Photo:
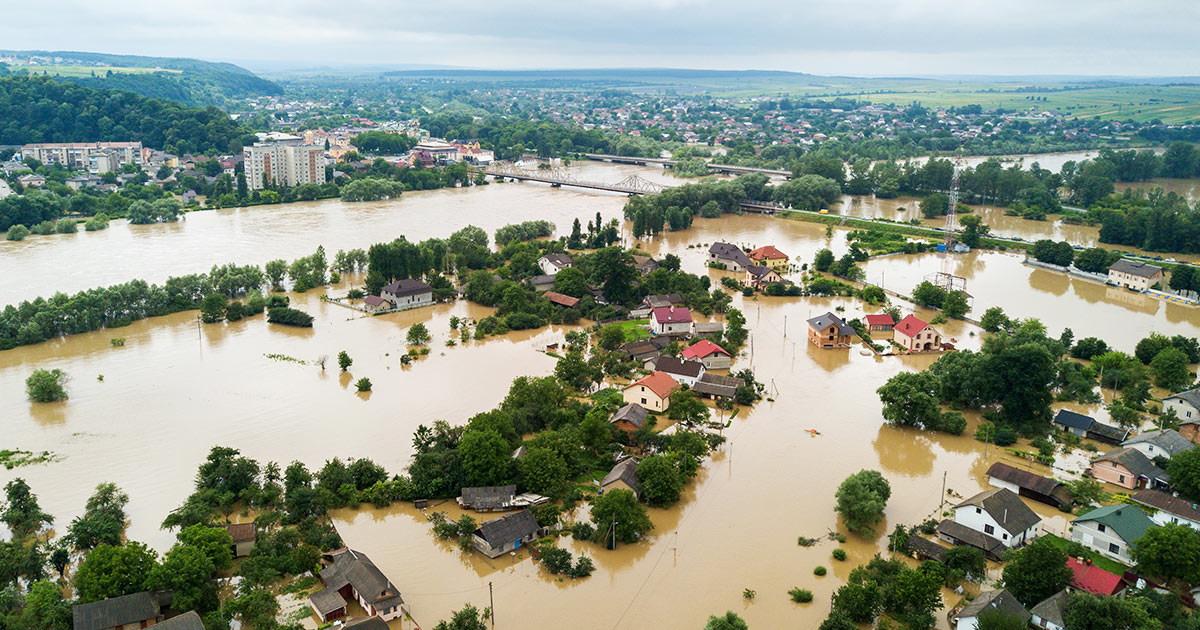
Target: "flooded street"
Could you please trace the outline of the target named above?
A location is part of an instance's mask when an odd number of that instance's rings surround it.
[[[805,320],[842,305],[848,318],[863,314],[861,301],[841,298],[746,298],[734,296],[752,334],[734,368],[752,367],[771,398],[732,419],[727,442],[703,468],[674,509],[649,511],[656,528],[647,541],[609,551],[564,537],[562,545],[592,557],[598,570],[584,581],[559,581],[523,554],[491,560],[436,540],[424,515],[407,504],[334,513],[335,523],[347,544],[368,554],[400,589],[417,623],[428,629],[465,603],[488,606],[489,582],[494,590],[497,626],[507,628],[590,628],[701,628],[708,615],[734,609],[754,628],[816,627],[828,611],[829,597],[853,568],[886,548],[886,533],[896,526],[940,517],[943,486],[967,497],[987,486],[984,472],[994,461],[1020,462],[971,438],[976,422],[960,437],[895,428],[883,422],[875,390],[898,371],[922,369],[936,356],[876,357],[854,349],[820,350],[807,343]],[[0,446],[60,454],[60,462],[0,472],[0,483],[24,476],[62,532],[100,481],[114,481],[130,495],[128,536],[165,552],[174,536],[157,526],[190,493],[196,469],[213,445],[233,446],[261,462],[301,460],[314,470],[330,457],[369,457],[396,473],[408,465],[413,429],[441,418],[455,424],[498,404],[515,376],[550,374],[555,360],[539,351],[570,328],[555,327],[447,347],[450,316],[484,318],[491,310],[462,301],[373,318],[320,300],[321,289],[292,295],[293,305],[316,317],[312,330],[268,325],[261,315],[231,324],[198,325],[194,310],[0,353]],[[334,201],[194,213],[176,225],[114,226],[107,231],[0,244],[0,305],[42,294],[206,270],[215,262],[257,263],[309,254],[321,243],[329,253],[404,236],[412,240],[445,236],[470,223],[488,230],[530,219],[551,219],[565,235],[573,219],[620,218],[625,197],[529,184],[493,184],[486,187],[405,194],[399,201],[351,204]],[[976,316],[996,304],[1013,317],[1038,317],[1054,335],[1069,325],[1077,338],[1098,335],[1125,352],[1150,331],[1195,336],[1200,332],[1200,309],[1167,304],[1084,280],[1022,265],[1020,255],[980,251],[949,257],[949,270],[967,278]],[[675,253],[687,271],[704,274],[708,244],[721,239],[749,247],[773,243],[800,265],[827,246],[840,256],[847,248],[844,229],[827,238],[824,225],[748,215],[696,220],[691,229],[646,240],[639,247],[656,256]],[[833,493],[843,478],[863,468],[881,470],[894,490],[876,538],[848,537],[846,562],[832,559],[833,541],[800,548],[797,536],[820,537],[839,528]],[[904,294],[945,264],[942,255],[876,257],[863,264],[868,280]],[[69,402],[34,405],[24,397],[24,380],[34,368],[61,368],[72,376]],[[424,321],[433,335],[430,355],[405,368],[400,365],[406,328]],[[668,172],[587,162],[576,176],[614,182],[632,174],[670,182]],[[938,328],[966,349],[978,348],[980,331],[969,323],[953,321]],[[861,201],[862,216],[880,216],[914,200]],[[1063,532],[1067,520],[1049,507],[1031,503],[1053,531]],[[812,604],[793,604],[786,591],[796,586],[814,591]],[[349,374],[339,374],[334,358],[343,349],[355,359]],[[360,396],[350,383],[365,375],[375,391]],[[758,591],[753,603],[742,599],[745,587]],[[812,575],[817,564],[830,568],[825,578]],[[314,363],[319,356],[331,357],[324,372]],[[116,336],[126,337],[123,349],[108,344]],[[1103,419],[1101,407],[1083,408]],[[272,359],[272,353],[307,362]]]

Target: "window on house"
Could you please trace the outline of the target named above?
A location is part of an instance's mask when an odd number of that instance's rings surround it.
[[[1002,540],[1007,540],[1009,537],[1010,536],[1006,533],[1002,534]]]
[[[984,528],[984,532],[989,535],[993,534],[995,530],[993,529],[995,528],[991,525],[986,525],[985,523]]]
[[[975,513],[978,514],[982,513],[981,512],[981,508],[980,507],[976,507],[975,509]]]
[[[1119,475],[1119,481],[1120,483],[1124,483],[1125,481],[1125,476],[1123,475]]]
[[[1111,553],[1115,554],[1119,554],[1120,552],[1120,548],[1117,544],[1111,543],[1110,543],[1108,548]]]
[[[1097,528],[1099,532],[1103,533],[1106,532],[1106,526],[1103,524],[1097,524]]]
[[[645,405],[647,403],[647,399],[645,398],[641,398],[641,404]]]

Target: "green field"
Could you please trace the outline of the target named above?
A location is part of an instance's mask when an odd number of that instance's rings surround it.
[[[159,72],[163,73],[182,74],[181,70],[145,67],[92,66],[88,65],[15,65],[10,68],[13,72],[23,72],[34,75],[46,74],[54,76],[75,77],[87,77],[92,76],[103,77],[110,71],[114,74],[143,74]]]
[[[626,343],[648,338],[651,334],[646,328],[649,322],[647,319],[637,319],[635,320],[626,320],[607,324],[607,326],[615,326],[623,330]]]

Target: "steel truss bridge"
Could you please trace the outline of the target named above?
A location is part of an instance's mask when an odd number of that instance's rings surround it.
[[[531,181],[549,184],[553,187],[566,186],[622,193],[629,195],[649,195],[656,194],[670,187],[650,181],[634,175],[615,183],[598,182],[578,179],[568,172],[560,168],[544,169],[524,169],[507,162],[490,164],[481,172],[498,179],[510,179],[520,181]]]

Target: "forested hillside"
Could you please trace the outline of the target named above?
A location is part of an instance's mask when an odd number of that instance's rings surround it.
[[[216,107],[192,108],[177,103],[148,98],[125,91],[97,89],[52,80],[47,77],[9,76],[0,79],[0,144],[22,144],[35,142],[140,141],[146,146],[176,153],[230,153],[239,151],[242,145],[253,140],[246,130]]]
[[[36,66],[12,65],[7,69],[14,74],[45,74],[91,87],[128,90],[147,97],[172,100],[193,106],[222,105],[232,99],[282,94],[282,87],[234,64],[209,62],[197,59],[150,57],[83,52],[47,51],[0,51],[2,55],[24,58],[57,59],[63,63]]]

